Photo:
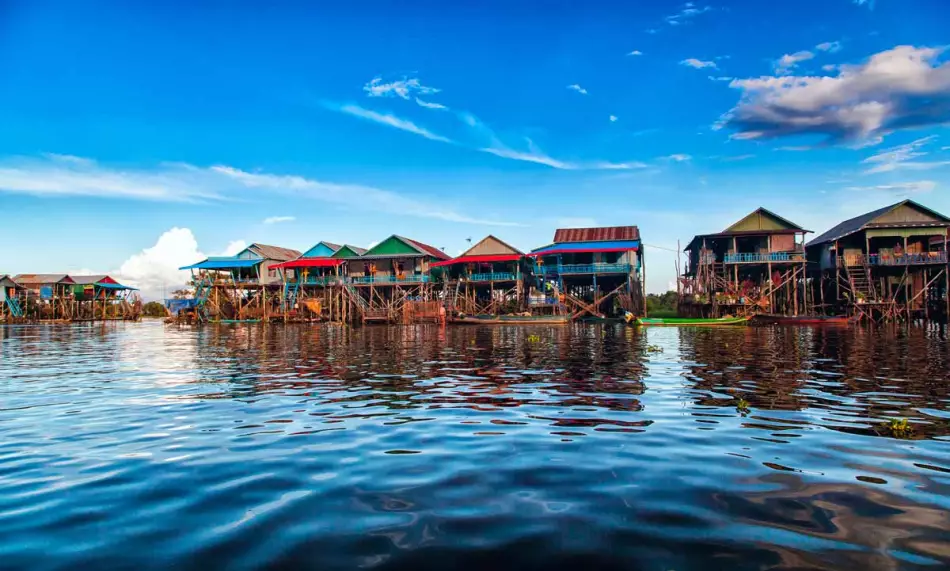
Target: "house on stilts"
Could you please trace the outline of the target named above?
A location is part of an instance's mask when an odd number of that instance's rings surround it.
[[[25,288],[14,280],[10,275],[0,275],[0,322],[7,323],[11,323],[23,321],[26,319],[23,308]]]
[[[301,257],[300,251],[287,248],[253,243],[234,256],[212,257],[180,269],[192,271],[192,284],[195,289],[195,305],[200,319],[218,321],[261,321],[283,316],[282,304],[284,284],[276,266]]]
[[[78,321],[137,320],[141,318],[142,304],[135,288],[124,285],[107,275],[71,275],[73,282],[70,288],[72,292],[72,303],[71,320]]]
[[[533,280],[528,295],[528,306],[533,315],[558,314],[571,318],[621,316],[625,310],[642,317],[645,307],[645,294],[644,287],[645,269],[640,234],[636,226],[557,229],[552,244],[531,251],[527,256],[534,261],[532,268]]]
[[[808,260],[813,269],[812,282],[815,298],[826,313],[846,313],[860,319],[876,322],[923,319],[946,320],[950,304],[947,247],[950,218],[912,200],[905,200],[845,221],[810,241],[806,247]]]
[[[810,231],[764,208],[760,207],[721,232],[695,236],[686,247],[687,265],[678,285],[679,313],[685,317],[714,317],[765,314],[798,315],[810,312],[806,285],[807,265],[804,247],[804,237]]]
[[[73,279],[65,274],[18,274],[12,279],[24,288],[21,306],[25,319],[31,321],[69,321],[72,316],[72,294],[71,287],[74,283]]]
[[[347,259],[347,282],[344,287],[354,310],[353,318],[368,322],[410,322],[439,319],[440,302],[434,298],[430,272],[431,263],[451,259],[443,251],[418,241],[396,235],[392,235],[356,258]]]
[[[455,258],[431,263],[433,279],[441,285],[442,295],[449,315],[499,315],[512,314],[524,311],[526,299],[525,290],[524,253],[494,236],[489,235]]]
[[[317,320],[346,321],[350,318],[351,308],[347,289],[343,287],[347,277],[347,265],[349,260],[357,258],[367,250],[350,245],[340,245],[325,241],[321,241],[306,251],[296,259],[275,265],[283,283],[283,309],[285,321],[308,321]]]

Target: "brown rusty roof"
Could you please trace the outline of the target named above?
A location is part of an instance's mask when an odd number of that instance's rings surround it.
[[[254,243],[248,247],[251,251],[265,259],[281,261],[289,261],[300,257],[301,253],[297,250],[275,246]]]
[[[554,238],[554,243],[584,242],[622,240],[639,240],[640,238],[638,227],[634,226],[619,226],[615,227],[578,228],[562,229],[557,229]]]
[[[73,283],[73,280],[66,274],[20,274],[14,277],[14,280],[22,284],[28,284],[33,285],[42,284]]]

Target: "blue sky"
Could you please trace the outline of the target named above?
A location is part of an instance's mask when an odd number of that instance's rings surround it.
[[[367,245],[398,232],[456,253],[489,232],[525,250],[548,243],[556,226],[638,224],[645,239],[649,290],[662,292],[673,283],[676,241],[719,230],[761,204],[818,233],[844,218],[908,197],[949,213],[950,132],[949,4],[940,0],[840,0],[773,2],[482,2],[464,7],[445,2],[283,3],[160,3],[0,1],[0,242],[0,273],[94,270],[118,274],[152,293],[180,278],[175,267],[255,241],[303,249],[321,240]]]

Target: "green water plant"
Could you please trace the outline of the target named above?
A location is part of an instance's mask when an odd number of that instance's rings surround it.
[[[648,345],[646,349],[646,352],[651,353],[662,353],[663,349],[657,345]]]
[[[749,403],[745,399],[740,397],[737,402],[736,409],[739,413],[744,415],[750,413],[750,407]]]
[[[914,428],[906,418],[892,418],[887,422],[882,424],[882,426],[887,433],[894,438],[908,438],[914,433]]]
[[[541,337],[538,335],[529,335],[526,340],[530,343],[538,343],[541,341]]]

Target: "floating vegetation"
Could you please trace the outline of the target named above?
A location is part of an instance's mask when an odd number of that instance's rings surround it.
[[[889,422],[883,423],[881,425],[887,434],[895,438],[909,438],[914,432],[914,428],[907,419],[892,418]]]
[[[736,410],[740,413],[744,415],[750,413],[750,406],[748,402],[743,398],[739,398],[736,405]]]
[[[538,335],[529,335],[526,340],[530,343],[537,343],[541,341],[541,337]]]
[[[646,352],[651,353],[662,353],[663,349],[657,345],[648,345],[646,349]]]

